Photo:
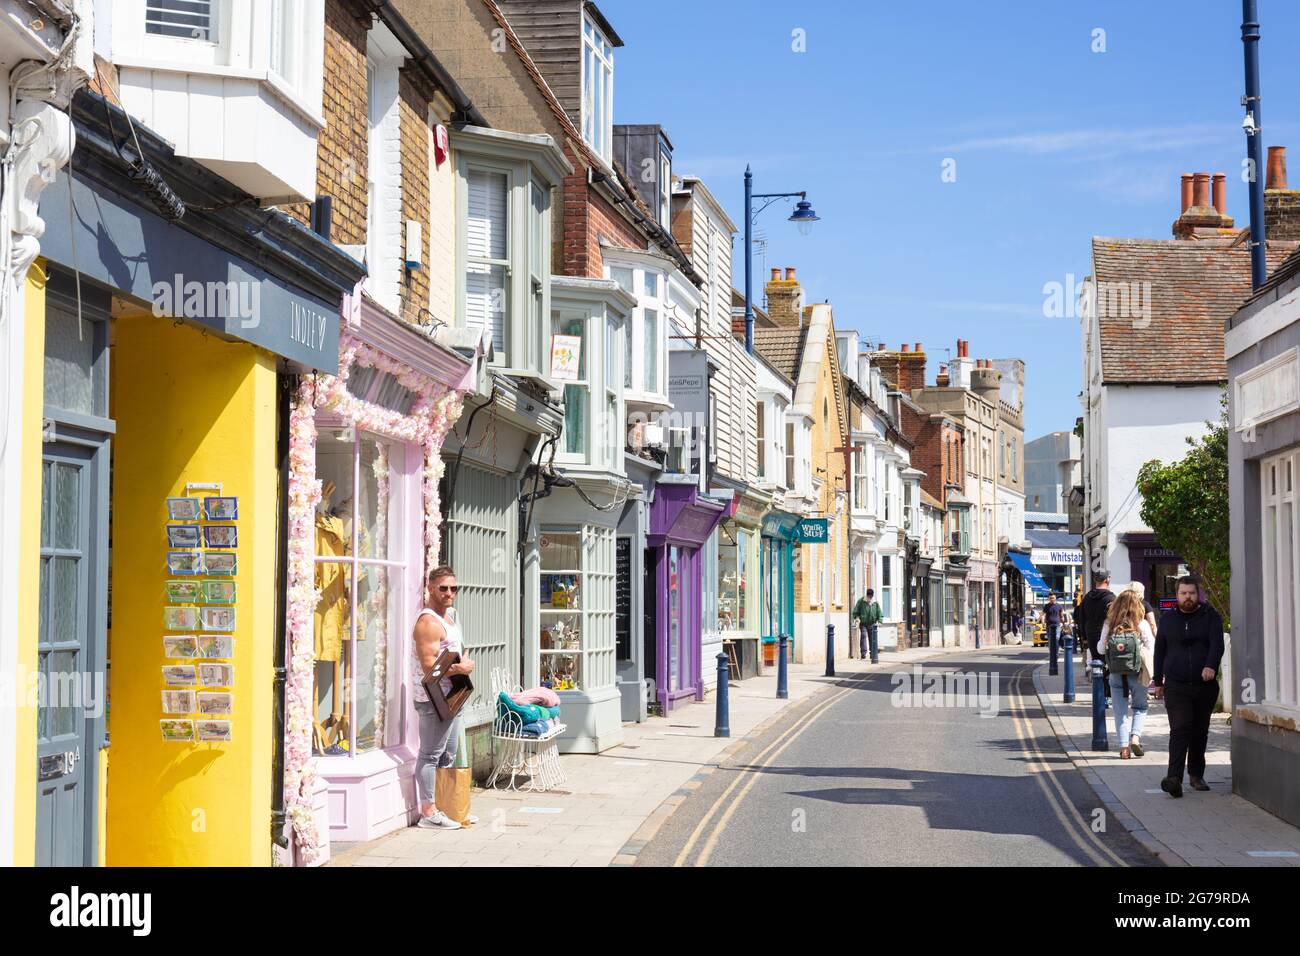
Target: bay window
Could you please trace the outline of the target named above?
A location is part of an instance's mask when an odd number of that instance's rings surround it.
[[[632,400],[667,404],[664,377],[666,363],[664,354],[667,350],[666,317],[671,306],[668,301],[668,280],[661,270],[650,266],[650,256],[633,257],[636,261],[630,264],[616,261],[612,253],[607,256],[606,274],[637,299],[636,307],[627,319],[623,347],[623,384]]]
[[[587,333],[588,315],[584,312],[558,311],[552,313],[552,336],[561,335],[577,339],[578,365],[575,379],[565,379],[563,400],[565,409],[564,427],[562,436],[564,453],[568,456],[585,458],[588,454],[589,442],[588,429],[589,425],[590,383],[587,372],[588,366],[589,337]]]
[[[458,277],[456,325],[482,331],[493,347],[492,364],[514,374],[546,380],[549,373],[551,322],[551,191],[571,169],[548,136],[523,136],[472,127],[451,131],[451,145],[457,161],[457,207],[460,211],[457,233],[457,258],[463,265]]]
[[[887,620],[893,619],[894,604],[893,597],[893,561],[890,555],[880,555],[880,601],[883,618]]]
[[[768,453],[765,422],[765,404],[762,400],[756,403],[756,431],[758,450],[756,475],[760,480],[766,477],[766,458]]]

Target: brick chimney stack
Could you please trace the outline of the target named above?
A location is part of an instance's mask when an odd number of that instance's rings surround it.
[[[1288,188],[1286,161],[1286,146],[1274,146],[1268,148],[1267,175],[1264,196],[1265,231],[1267,240],[1300,240],[1300,190],[1292,190]]]
[[[1225,213],[1225,202],[1226,174],[1198,172],[1193,174],[1183,173],[1180,178],[1180,215],[1174,222],[1172,228],[1173,235],[1179,239],[1192,239],[1202,237],[1221,237],[1227,235],[1234,225],[1234,219]]]
[[[927,358],[921,343],[915,343],[915,349],[905,342],[898,351],[891,351],[882,346],[881,349],[871,354],[872,363],[880,369],[883,378],[892,388],[910,395],[915,390],[925,387]]]
[[[780,278],[780,269],[772,269],[772,277],[767,283],[765,289],[768,303],[767,314],[776,325],[782,327],[798,327],[802,325],[803,300],[803,292],[797,280],[795,268],[786,268],[784,279]]]

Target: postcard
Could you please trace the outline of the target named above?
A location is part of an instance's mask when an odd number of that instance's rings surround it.
[[[164,610],[164,625],[166,630],[173,631],[198,630],[200,609],[195,607],[175,606],[166,606]],[[208,628],[214,630],[220,628]]]
[[[163,680],[165,684],[175,686],[194,685],[197,681],[195,665],[168,665],[162,667]]]
[[[161,692],[162,698],[162,712],[172,714],[188,714],[196,712],[197,708],[195,691],[189,690],[165,690]]]
[[[161,734],[163,739],[169,741],[194,741],[194,722],[189,719],[165,719],[160,721]]]
[[[233,632],[236,627],[236,609],[232,607],[204,607],[199,609],[201,614],[202,629],[206,631]],[[190,628],[177,628],[181,629],[192,629]]]
[[[205,686],[228,687],[233,685],[233,664],[223,663],[215,663],[211,664],[198,664],[198,675],[199,683]]]
[[[237,527],[233,525],[205,525],[203,529],[204,546],[210,548],[227,548],[232,549],[237,547]],[[197,542],[194,546],[198,547]]]
[[[205,551],[203,554],[207,573],[216,576],[235,576],[237,569],[237,557],[234,553],[218,551]]]
[[[202,582],[203,603],[214,605],[232,605],[236,603],[236,584],[232,581],[225,581],[210,580]]]
[[[168,570],[171,575],[200,575],[204,573],[204,554],[200,552],[169,552],[167,558]]]
[[[200,499],[191,497],[168,497],[167,502],[168,514],[171,521],[198,521],[201,515],[200,504]]]
[[[201,741],[227,742],[231,740],[231,722],[227,720],[199,720],[197,724],[197,738]]]
[[[206,518],[211,521],[232,521],[238,518],[238,497],[230,497],[206,496],[203,501]]]
[[[173,548],[196,548],[200,546],[200,528],[196,525],[169,525],[166,528],[169,545]]]
[[[201,599],[202,587],[199,581],[169,580],[165,584],[167,602],[180,604],[189,603],[198,603]]]
[[[224,691],[218,692],[201,692],[197,693],[198,705],[198,713],[205,715],[229,715],[232,711],[232,693]]]
[[[233,657],[234,638],[227,634],[200,634],[197,638],[197,656],[203,658],[229,659]]]
[[[198,656],[199,646],[194,636],[167,635],[163,637],[165,658],[190,658]]]

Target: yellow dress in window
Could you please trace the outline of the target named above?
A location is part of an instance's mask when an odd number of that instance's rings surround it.
[[[315,653],[317,661],[339,661],[343,642],[349,630],[346,564],[317,561],[315,568],[315,584],[321,593],[314,615]],[[316,554],[321,557],[341,557],[346,555],[350,536],[341,517],[323,513],[317,515]]]

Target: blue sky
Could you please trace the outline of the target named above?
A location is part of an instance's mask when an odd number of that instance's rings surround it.
[[[1249,211],[1243,182],[1241,5],[1233,0],[1032,0],[922,2],[722,0],[599,0],[599,6],[627,44],[616,52],[615,121],[662,124],[673,141],[675,173],[701,175],[738,224],[742,222],[744,167],[752,164],[757,192],[806,190],[823,221],[804,238],[774,205],[760,219],[768,266],[796,266],[809,301],[831,300],[838,328],[858,328],[867,339],[926,344],[931,379],[959,336],[971,340],[972,356],[1026,360],[1026,438],[1070,427],[1079,413],[1080,335],[1075,319],[1043,317],[1043,284],[1088,274],[1091,235],[1167,237],[1178,213],[1180,172],[1228,172],[1227,213],[1246,226]],[[1265,145],[1292,145],[1292,187],[1300,179],[1300,5],[1287,0],[1260,0],[1263,113]],[[956,182],[941,180],[942,162],[956,159]],[[1104,29],[1105,53],[1093,53],[1094,29]],[[806,51],[793,52],[794,30],[804,30]],[[765,274],[755,258],[756,299]],[[738,239],[736,285],[744,280]]]

